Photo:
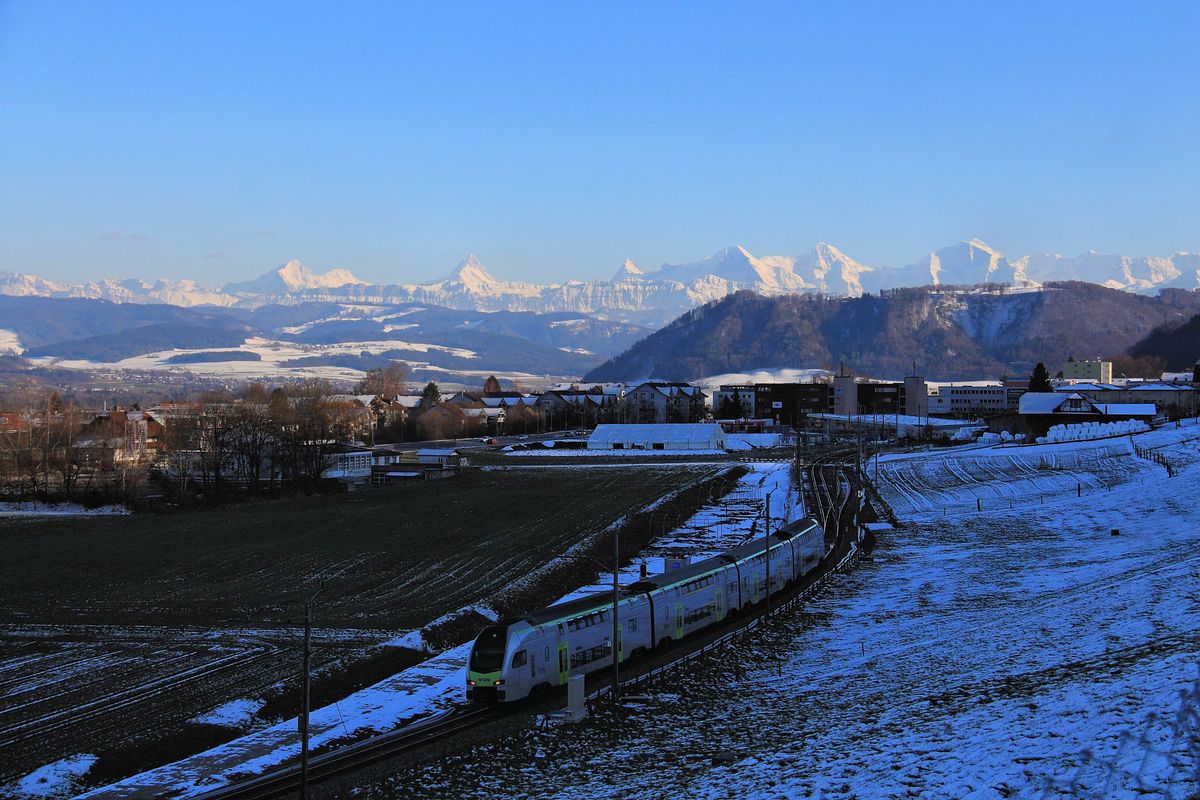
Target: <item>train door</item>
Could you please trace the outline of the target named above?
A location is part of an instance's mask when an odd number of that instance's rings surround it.
[[[564,642],[559,644],[557,649],[558,655],[558,671],[560,684],[566,684],[569,677],[569,654],[568,652],[569,644]]]
[[[683,603],[676,603],[676,640],[682,639],[684,632],[684,620]]]
[[[725,612],[724,609],[724,601],[722,588],[718,586],[715,591],[716,613],[716,618],[719,623],[724,617]]]

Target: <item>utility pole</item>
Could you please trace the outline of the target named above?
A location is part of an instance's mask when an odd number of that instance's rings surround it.
[[[772,489],[767,493],[765,507],[765,515],[766,519],[765,530],[766,552],[766,616],[769,616],[771,612],[771,584],[770,561],[770,537],[771,533],[770,526],[771,519],[770,510],[770,504],[771,496],[776,489]]]
[[[306,600],[304,608],[305,617],[303,657],[303,680],[302,707],[300,719],[301,749],[300,800],[307,800],[309,748],[309,725],[311,666],[311,638],[312,606],[317,597],[323,589],[324,583],[323,578],[320,587],[312,596]]]
[[[613,611],[613,624],[612,645],[613,649],[612,668],[613,676],[612,693],[614,708],[619,701],[620,697],[619,669],[620,645],[619,636],[620,632],[619,621],[619,602],[618,583],[619,561],[619,528],[614,528],[613,536],[614,542],[614,552],[612,589]]]
[[[853,534],[857,539],[858,533],[858,526],[859,512],[861,505],[861,495],[863,491],[863,443],[860,429],[858,440],[855,483],[852,501],[854,504],[854,529]]]

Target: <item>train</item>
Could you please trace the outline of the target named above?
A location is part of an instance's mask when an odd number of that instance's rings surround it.
[[[815,519],[802,518],[765,537],[758,537],[726,552],[661,574],[645,576],[617,592],[618,628],[616,645],[619,661],[636,658],[658,648],[664,648],[759,603],[817,567],[827,553],[824,532]],[[613,650],[613,595],[603,592],[537,610],[519,619],[501,621],[485,627],[474,640],[468,660],[466,691],[468,701],[491,704],[513,702],[564,686],[572,675],[588,674],[611,666]]]

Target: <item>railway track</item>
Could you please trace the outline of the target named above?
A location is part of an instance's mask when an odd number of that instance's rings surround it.
[[[470,729],[485,721],[498,718],[512,712],[498,707],[467,708],[425,721],[394,732],[384,734],[310,758],[308,778],[309,783],[316,783],[347,774],[395,756],[430,744]],[[269,772],[259,777],[195,796],[194,800],[261,800],[296,793],[300,786],[300,772],[298,767],[293,766]]]
[[[366,767],[462,733],[483,723],[516,713],[521,708],[489,707],[464,707],[399,730],[377,736],[310,758],[308,782],[314,784],[349,774]],[[852,552],[854,511],[852,484],[845,474],[845,460],[854,454],[854,450],[837,450],[819,456],[807,467],[818,519],[832,523],[836,532],[834,547],[826,567],[779,604],[781,608],[818,590],[828,574],[844,565]],[[299,765],[290,765],[259,776],[196,796],[196,800],[262,800],[295,794],[301,785]],[[757,624],[765,616],[760,614],[745,620],[741,626],[681,655],[664,665],[622,683],[624,688],[698,655]],[[589,696],[594,700],[606,690],[601,689]]]

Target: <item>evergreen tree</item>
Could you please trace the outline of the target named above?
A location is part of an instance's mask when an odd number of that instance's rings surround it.
[[[495,376],[491,376],[484,382],[483,391],[486,393],[498,393],[502,391],[500,384]]]
[[[1030,378],[1028,391],[1045,393],[1053,391],[1048,371],[1043,362],[1038,362],[1033,371]]]
[[[424,388],[422,395],[422,403],[430,406],[437,405],[440,401],[440,392],[436,382],[430,381]]]

